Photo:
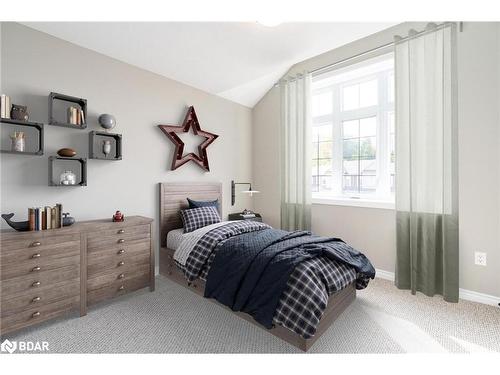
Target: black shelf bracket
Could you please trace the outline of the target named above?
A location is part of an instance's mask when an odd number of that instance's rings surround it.
[[[89,134],[89,159],[105,160],[114,161],[122,160],[122,135],[120,134],[103,132],[95,131],[90,131]],[[101,137],[106,137],[113,138],[115,142],[115,157],[105,157],[102,151],[97,150],[95,146],[95,140]]]
[[[24,152],[8,150],[0,150],[1,153],[36,156],[43,155],[44,151],[44,125],[41,123],[18,120],[11,119],[0,118],[0,123],[7,124],[15,126],[21,126],[33,128],[37,129],[38,137],[38,150],[36,151]]]
[[[51,92],[48,97],[48,101],[49,109],[48,107],[49,121],[50,125],[70,128],[77,129],[85,129],[87,126],[87,100],[82,98],[75,97],[63,94]],[[84,116],[85,123],[79,125],[66,122],[57,121],[54,116],[54,106],[53,104],[55,100],[57,100],[76,104],[82,109]]]
[[[87,159],[85,158],[61,157],[59,156],[50,156],[48,160],[49,160],[48,174],[48,185],[51,186],[71,187],[78,186],[87,186]],[[56,160],[73,161],[79,162],[81,175],[80,173],[81,178],[80,182],[74,185],[65,185],[58,183],[60,182],[55,183],[53,179],[54,163],[58,161]]]

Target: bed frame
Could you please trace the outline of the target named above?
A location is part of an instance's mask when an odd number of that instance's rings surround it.
[[[187,198],[198,200],[219,200],[219,210],[222,218],[222,183],[212,183],[208,182],[202,183],[187,182],[185,183],[159,183],[160,221],[160,229],[159,272],[164,276],[202,296],[204,292],[205,284],[203,280],[197,279],[189,285],[182,272],[175,264],[173,258],[174,250],[167,248],[166,243],[167,234],[170,230],[181,228],[182,224],[179,213],[181,209],[187,208]],[[353,282],[348,287],[330,296],[327,307],[317,329],[315,336],[309,339],[305,339],[291,330],[281,326],[277,326],[271,329],[267,329],[260,325],[248,314],[241,312],[235,312],[214,300],[210,300],[220,305],[237,315],[306,352],[314,343],[329,327],[336,318],[354,301],[357,293]]]

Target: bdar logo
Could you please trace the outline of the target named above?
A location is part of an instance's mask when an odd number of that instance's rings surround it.
[[[1,352],[7,352],[12,354],[17,348],[17,342],[12,342],[7,339],[0,345],[0,348]]]

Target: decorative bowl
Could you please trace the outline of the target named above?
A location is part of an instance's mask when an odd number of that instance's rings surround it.
[[[57,153],[59,156],[64,157],[72,157],[76,155],[76,151],[70,148],[63,148],[59,150],[58,149]]]

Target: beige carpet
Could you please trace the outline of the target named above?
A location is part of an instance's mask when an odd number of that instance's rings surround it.
[[[76,315],[45,323],[35,328],[27,329],[5,337],[11,340],[48,341],[50,352],[149,353],[299,353],[299,350],[205,299],[160,276],[157,279],[157,290],[153,293],[143,290],[91,308],[87,316],[81,318]],[[500,352],[500,308],[463,301],[457,304],[446,303],[438,297],[430,298],[420,294],[413,296],[408,292],[398,290],[388,281],[378,279],[373,281],[366,290],[358,292],[357,299],[313,346],[309,352],[342,353],[460,352]]]

